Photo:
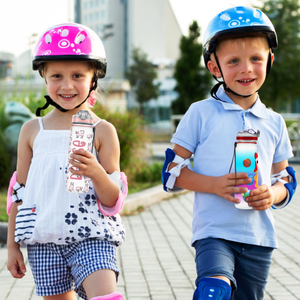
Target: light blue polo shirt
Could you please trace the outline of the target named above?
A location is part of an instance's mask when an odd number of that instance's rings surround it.
[[[221,176],[227,174],[229,171],[234,151],[234,145],[238,131],[250,128],[261,132],[258,141],[258,185],[264,184],[271,185],[270,179],[272,164],[283,161],[293,156],[292,149],[285,123],[281,115],[266,108],[258,98],[252,108],[245,110],[231,100],[221,87],[216,94],[222,101],[211,98],[194,103],[190,107],[180,122],[171,142],[180,145],[194,154],[194,171],[200,174],[211,176]],[[193,234],[191,243],[197,240],[209,237],[219,238],[242,243],[278,248],[274,224],[274,220],[270,209],[264,211],[246,210],[237,209],[234,204],[215,194],[195,192],[193,215]],[[235,172],[233,167],[231,172]]]

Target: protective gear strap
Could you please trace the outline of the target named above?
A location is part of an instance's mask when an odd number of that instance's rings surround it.
[[[297,184],[297,180],[295,174],[296,173],[294,169],[290,166],[287,167],[287,168],[278,173],[271,176],[271,185],[273,185],[277,182],[282,182],[287,190],[287,195],[285,199],[279,203],[271,205],[273,209],[283,208],[288,205],[292,198],[296,190]],[[289,183],[281,179],[285,177],[288,177],[289,181]]]
[[[201,279],[201,280],[196,289],[193,296],[193,300],[229,300],[231,295],[231,286],[225,281],[217,278],[208,277]]]
[[[99,199],[96,199],[99,201],[97,201],[99,209],[103,214],[107,216],[111,216],[116,214],[122,210],[124,203],[125,198],[127,197],[128,191],[127,177],[126,177],[125,173],[116,171],[111,174],[108,174],[111,180],[117,183],[119,187],[120,191],[119,196],[115,205],[116,206],[110,207],[106,206],[101,203]]]
[[[116,292],[112,293],[107,295],[94,297],[89,300],[123,300],[123,298],[121,294],[122,293]]]
[[[185,159],[177,155],[176,154],[172,149],[168,148],[165,152],[166,157],[162,171],[162,181],[164,190],[168,192],[178,192],[182,190],[182,189],[175,186],[174,187],[175,183],[177,177],[180,176],[181,170],[185,167],[191,166],[190,162],[190,158]],[[170,170],[168,170],[169,166],[172,161],[178,165],[174,167]]]
[[[24,184],[19,184],[17,181],[17,172],[15,171],[12,176],[10,180],[10,181],[7,194],[7,214],[9,215],[10,210],[13,203],[14,202],[19,202],[23,200],[23,199],[25,188]]]
[[[36,109],[36,116],[40,117],[41,115],[41,110],[47,109],[50,104],[62,112],[66,112],[70,110],[68,110],[63,108],[55,102],[53,101],[49,95],[45,95],[44,97],[46,100],[46,102],[44,106]],[[88,95],[85,100],[84,100],[78,105],[73,109],[75,109],[79,107],[89,98],[91,91],[96,90],[97,88],[97,80],[95,80],[94,83],[93,87],[90,90]]]

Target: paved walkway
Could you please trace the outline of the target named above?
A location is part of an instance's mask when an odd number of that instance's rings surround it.
[[[191,300],[194,288],[195,273],[194,252],[190,246],[193,198],[193,193],[186,193],[146,208],[143,212],[130,216],[122,217],[127,231],[127,239],[125,244],[119,248],[118,259],[121,273],[117,289],[123,294],[125,300]],[[275,218],[280,248],[274,251],[273,260],[264,300],[291,300],[300,299],[300,242],[299,238],[300,218],[300,188],[290,205],[283,210],[273,211]],[[35,296],[35,288],[29,266],[26,276],[20,280],[16,280],[11,277],[6,268],[7,250],[5,246],[0,249],[0,300],[34,300],[43,298]],[[298,178],[300,174],[300,165],[293,166],[298,170]]]

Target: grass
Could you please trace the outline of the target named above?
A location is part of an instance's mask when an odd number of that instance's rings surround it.
[[[1,189],[0,192],[0,222],[8,222],[8,216],[6,212],[6,200],[7,190],[5,189]]]
[[[160,181],[156,181],[158,182],[139,182],[133,183],[129,185],[129,194],[132,194],[151,187],[158,185],[162,182]],[[8,222],[8,216],[6,212],[6,203],[7,189],[1,189],[0,192],[0,222]]]

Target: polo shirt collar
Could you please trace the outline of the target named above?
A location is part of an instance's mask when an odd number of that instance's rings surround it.
[[[243,110],[243,108],[233,102],[233,101],[226,93],[222,87],[220,87],[216,94],[220,98],[218,99],[222,99],[221,101],[217,100],[215,101],[219,101],[223,106],[225,110]],[[268,113],[267,109],[263,103],[261,101],[258,95],[257,94],[257,99],[253,106],[249,109],[247,111],[260,118],[268,118]]]

